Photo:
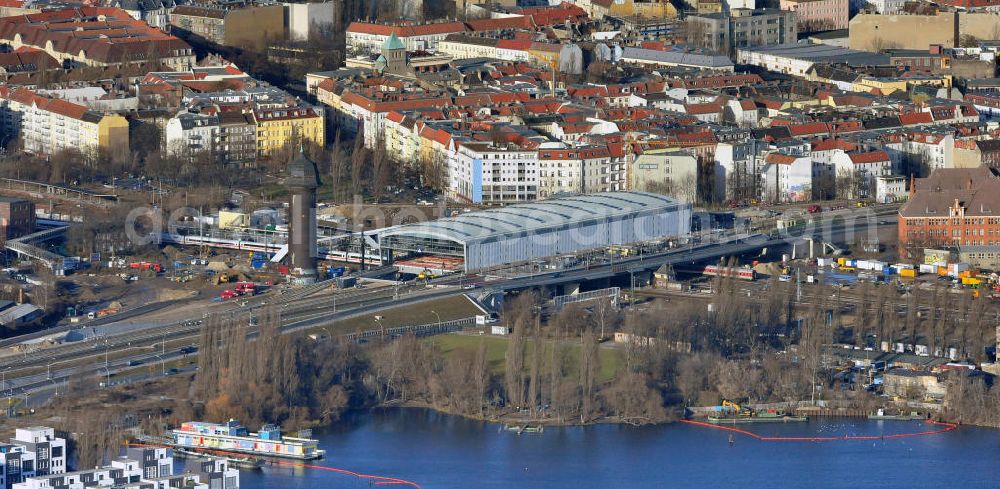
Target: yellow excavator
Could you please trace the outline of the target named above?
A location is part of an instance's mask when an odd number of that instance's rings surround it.
[[[733,411],[736,415],[744,417],[749,417],[753,416],[753,412],[750,408],[742,406],[740,404],[723,399],[722,406],[725,410],[727,408]]]

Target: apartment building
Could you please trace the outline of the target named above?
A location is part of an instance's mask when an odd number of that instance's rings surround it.
[[[391,35],[395,34],[406,47],[407,51],[436,51],[440,42],[446,39],[447,35],[465,32],[467,28],[464,23],[454,21],[423,23],[404,22],[391,24],[356,21],[350,24],[346,31],[346,43],[349,54],[380,54],[384,44]]]
[[[239,489],[240,482],[238,470],[229,466],[228,461],[221,459],[199,459],[188,463],[189,471],[183,474],[173,474],[173,451],[169,448],[142,448],[131,447],[126,450],[125,455],[111,460],[110,464],[91,469],[53,474],[25,476],[22,481],[11,485],[11,489],[56,489],[129,488],[146,488],[153,489],[164,488],[209,489]]]
[[[674,151],[666,153],[640,155],[629,165],[628,176],[628,191],[642,191],[666,194],[686,202],[695,202],[697,197],[698,179],[698,163],[697,158],[688,152]]]
[[[256,135],[257,155],[258,159],[268,159],[279,156],[283,152],[288,150],[294,145],[304,143],[310,143],[322,148],[325,143],[325,129],[323,113],[310,106],[276,107],[278,108],[258,106],[253,113],[256,124]]]
[[[260,5],[237,3],[224,5],[220,3],[212,6],[200,5],[182,5],[173,9],[170,14],[171,27],[196,35],[219,45],[241,47],[262,51],[270,43],[284,40],[286,36],[284,7],[280,4],[268,5]]]
[[[553,149],[542,149],[538,150],[539,172],[539,183],[538,198],[547,198],[562,192],[594,193],[624,190],[626,186],[626,166],[620,162],[613,162],[608,148],[599,146],[584,146]]]
[[[0,246],[4,241],[33,233],[35,226],[35,205],[31,200],[6,197],[0,197]]]
[[[935,170],[929,177],[916,179],[911,183],[909,201],[899,209],[898,241],[901,258],[910,258],[919,256],[923,248],[938,248],[957,249],[976,266],[992,268],[1000,263],[1000,180],[993,169],[983,166],[975,168],[943,169]]]
[[[215,114],[207,114],[184,111],[167,121],[164,132],[164,145],[167,152],[174,157],[192,159],[209,155],[217,149],[219,141],[219,117]]]
[[[256,138],[257,134],[256,125],[253,114],[237,110],[219,111],[217,107],[213,110],[202,112],[183,111],[167,121],[164,132],[164,148],[171,156],[190,159],[209,158],[222,164],[231,164],[244,165],[251,164],[256,160],[257,154]]]
[[[794,12],[772,9],[732,9],[727,13],[700,14],[688,17],[688,37],[689,43],[720,53],[732,55],[739,48],[791,43],[797,42],[797,23]]]
[[[88,157],[106,156],[118,161],[124,161],[129,155],[129,137],[128,122],[124,117],[114,114],[104,114],[64,100],[44,97],[26,89],[11,90],[7,87],[0,87],[0,133],[5,141],[18,140],[25,152],[41,155],[53,155],[65,150],[78,150]]]
[[[449,168],[450,189],[453,197],[459,200],[473,203],[501,203],[531,201],[538,199],[539,185],[539,168],[538,151],[531,149],[523,148],[511,143],[496,144],[484,142],[458,142],[456,161]]]
[[[188,69],[196,63],[195,54],[187,43],[144,22],[133,18],[125,11],[117,8],[95,7],[78,7],[33,14],[0,18],[0,42],[8,44],[15,50],[25,46],[45,51],[60,62],[87,66],[121,68],[149,63],[157,63],[176,70]]]
[[[764,157],[764,163],[761,173],[761,180],[762,196],[765,201],[785,203],[792,202],[801,202],[811,200],[812,196],[813,172],[813,163],[808,154],[802,155],[773,152]]]
[[[14,437],[7,443],[0,443],[0,487],[10,489],[30,477],[45,476],[52,474],[60,474],[66,471],[66,440],[55,436],[54,429],[46,427],[29,427],[16,429]]]
[[[221,153],[221,159],[224,164],[245,165],[253,164],[257,157],[257,145],[256,141],[257,133],[256,121],[252,112],[234,111],[226,111],[218,113],[219,125],[219,136],[218,149]]]
[[[887,177],[893,175],[893,164],[887,151],[877,150],[873,151],[850,152],[836,151],[833,155],[830,162],[837,178],[837,195],[841,198],[860,200],[875,199],[876,189],[876,179],[880,177]]]
[[[794,12],[799,32],[811,32],[844,29],[848,29],[849,0],[780,0],[780,9]]]

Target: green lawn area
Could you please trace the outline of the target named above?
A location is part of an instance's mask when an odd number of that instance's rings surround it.
[[[488,361],[494,373],[500,373],[504,371],[505,356],[509,339],[507,337],[497,336],[458,334],[448,334],[429,337],[425,341],[436,343],[444,354],[465,350],[474,353],[478,350],[481,341],[485,341]],[[615,349],[599,348],[599,355],[601,362],[599,380],[603,382],[613,379],[620,366],[620,351]],[[571,340],[561,340],[571,345],[568,357],[573,364],[577,363],[580,347],[579,342]],[[525,369],[527,369],[534,350],[534,343],[529,337],[526,341]],[[548,371],[547,362],[550,357],[548,341],[543,341],[544,349],[542,356],[543,371]]]
[[[457,296],[389,309],[378,313],[382,318],[377,324],[374,318],[374,314],[338,321],[333,325],[326,328],[312,328],[305,333],[325,335],[327,330],[334,335],[377,329],[381,326],[387,328],[403,326],[430,324],[440,321],[446,321],[471,317],[484,313],[464,296]]]

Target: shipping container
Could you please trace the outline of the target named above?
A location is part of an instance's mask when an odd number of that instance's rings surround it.
[[[916,277],[916,271],[911,268],[909,268],[899,269],[899,273],[901,277],[907,277],[911,278]]]
[[[938,271],[936,265],[928,264],[919,264],[919,273],[924,274],[934,274]]]
[[[984,282],[980,279],[975,277],[962,277],[960,282],[964,285],[972,285],[977,286],[982,284]]]

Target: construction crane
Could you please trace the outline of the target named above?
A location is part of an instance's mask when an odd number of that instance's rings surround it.
[[[731,410],[736,414],[740,416],[749,417],[753,415],[752,409],[740,405],[740,404],[723,399],[722,406],[725,410],[727,408]]]

